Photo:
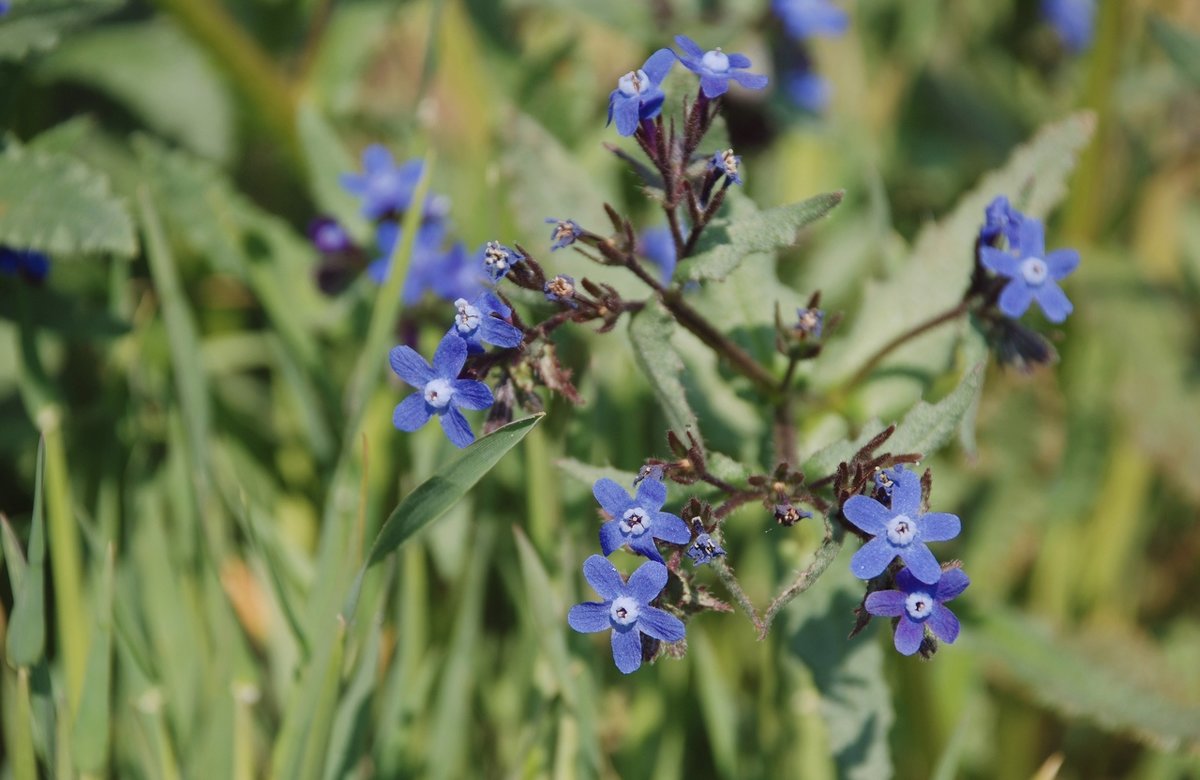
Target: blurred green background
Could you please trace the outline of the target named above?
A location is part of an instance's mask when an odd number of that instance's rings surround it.
[[[1048,247],[1077,247],[1084,263],[1064,285],[1077,310],[1053,336],[1061,362],[1028,376],[992,364],[953,444],[932,459],[934,507],[961,515],[965,532],[939,552],[962,560],[973,585],[955,604],[964,634],[929,663],[896,655],[885,624],[847,641],[860,591],[843,555],[760,643],[743,615],[707,613],[689,621],[687,654],[620,676],[605,641],[567,630],[565,609],[593,596],[578,572],[596,546],[591,467],[629,472],[666,451],[668,417],[639,373],[625,334],[565,333],[558,344],[587,404],[548,400],[547,416],[460,504],[367,577],[355,621],[338,613],[368,543],[397,501],[455,455],[439,430],[396,433],[389,414],[407,390],[384,376],[397,306],[364,279],[334,299],[317,292],[305,224],[320,213],[339,215],[363,242],[370,234],[336,181],[367,143],[385,143],[399,159],[432,156],[432,190],[449,196],[455,233],[473,248],[490,239],[523,243],[551,270],[610,281],[634,295],[639,286],[566,251],[549,256],[547,216],[603,228],[607,200],[647,227],[661,224],[632,174],[602,144],[637,147],[603,124],[615,80],[680,33],[748,55],[779,84],[783,35],[765,0],[334,2],[326,0],[18,0],[0,26],[0,244],[24,237],[54,258],[44,287],[0,276],[0,510],[5,514],[0,604],[3,777],[913,777],[1200,777],[1200,478],[1200,6],[1187,0],[1102,0],[1091,47],[1068,53],[1032,1],[848,0],[849,33],[809,44],[813,64],[834,89],[824,113],[801,112],[777,89],[731,95],[719,130],[744,157],[745,194],[761,209],[844,188],[846,201],[771,269],[696,293],[717,321],[752,345],[772,317],[763,300],[795,304],[817,288],[846,321],[803,380],[816,400],[797,409],[805,454],[947,395],[986,351],[971,328],[955,326],[916,342],[850,394],[827,392],[890,332],[889,311],[921,318],[961,294],[986,200],[1007,193],[1048,220]],[[692,341],[677,337],[687,395],[710,447],[757,469],[772,467],[763,409]],[[765,508],[750,504],[730,519],[724,544],[752,599],[763,605],[821,541],[817,525],[776,528]],[[429,302],[406,313],[428,355],[445,326],[447,307]],[[669,104],[696,87],[679,67],[666,83]],[[668,508],[678,509],[692,493],[672,485]],[[1008,165],[1006,175],[974,191],[984,173]],[[1013,151],[1054,121],[1023,159]],[[37,480],[39,435],[45,440],[44,479]],[[725,598],[711,571],[698,577]]]

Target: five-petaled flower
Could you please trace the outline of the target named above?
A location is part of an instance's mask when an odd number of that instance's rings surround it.
[[[485,291],[469,303],[464,297],[455,300],[456,315],[450,331],[465,341],[470,353],[483,352],[483,342],[505,348],[517,347],[525,336],[520,329],[505,320],[511,313],[511,309],[502,303],[493,293]]]
[[[617,482],[603,477],[594,483],[593,492],[596,499],[604,510],[612,519],[601,527],[599,534],[602,551],[607,556],[626,543],[635,552],[661,563],[663,559],[653,542],[655,538],[676,544],[685,544],[691,540],[691,533],[682,518],[660,510],[667,497],[667,488],[658,478],[645,478],[637,487],[636,497],[631,497]]]
[[[392,369],[401,379],[418,390],[396,406],[393,416],[394,427],[410,433],[423,426],[433,415],[437,415],[444,431],[452,443],[461,448],[474,442],[474,434],[459,409],[480,410],[490,407],[494,401],[492,391],[482,382],[458,378],[466,360],[468,350],[466,342],[451,330],[442,339],[435,353],[432,366],[409,346],[397,346],[390,351],[389,358]]]
[[[897,650],[904,655],[912,655],[921,647],[927,626],[937,638],[947,643],[953,643],[958,635],[960,626],[957,618],[945,604],[963,592],[969,584],[969,578],[961,569],[953,568],[941,573],[940,578],[933,583],[924,583],[907,568],[898,572],[895,579],[897,589],[876,591],[866,596],[865,607],[872,615],[899,618],[895,626],[894,643]]]
[[[515,264],[523,260],[524,256],[514,250],[495,241],[488,241],[485,246],[483,252],[483,268],[493,283],[498,282],[503,279]]]
[[[661,593],[667,582],[669,570],[661,563],[650,561],[643,563],[625,582],[615,567],[604,556],[592,555],[584,562],[583,571],[589,583],[604,602],[586,602],[573,606],[568,613],[568,624],[579,633],[592,633],[612,628],[611,643],[615,665],[622,673],[629,674],[638,669],[642,662],[642,633],[659,641],[676,642],[685,637],[685,625],[675,616],[649,604]]]
[[[726,555],[726,551],[714,541],[709,533],[705,532],[699,522],[695,522],[696,537],[692,544],[684,551],[692,560],[695,566],[704,565],[716,557]]]
[[[635,133],[641,120],[652,119],[660,113],[665,95],[660,86],[676,60],[676,55],[671,49],[663,48],[652,54],[640,69],[628,72],[619,79],[617,88],[610,93],[607,124],[611,124],[615,119],[618,133],[623,136],[629,136]]]
[[[546,281],[543,286],[543,291],[547,300],[565,304],[572,308],[576,308],[578,304],[574,301],[576,289],[573,277],[560,274]]]
[[[353,241],[342,225],[337,220],[330,217],[319,217],[309,225],[307,233],[315,248],[322,253],[334,253],[351,251],[354,247]]]
[[[834,5],[828,0],[773,0],[772,8],[777,16],[781,19],[788,34],[794,38],[801,40],[819,36],[837,36],[843,34],[848,27],[849,19],[846,11]]]
[[[555,226],[551,235],[552,242],[551,251],[566,247],[574,243],[582,233],[582,228],[572,219],[561,220],[554,218],[548,218],[544,221]]]
[[[725,176],[727,184],[736,184],[741,185],[743,181],[739,174],[741,156],[735,155],[732,149],[715,152],[709,163],[708,168]]]
[[[1007,240],[1010,247],[1014,246],[1019,240],[1019,226],[1026,217],[1011,205],[1010,201],[1006,196],[1000,195],[993,199],[985,209],[985,223],[981,229],[979,235],[981,243],[990,244],[999,236],[1004,236]]]
[[[344,189],[361,199],[363,215],[372,220],[401,213],[409,208],[423,169],[423,161],[414,159],[397,166],[390,152],[383,145],[373,144],[365,149],[362,156],[363,173],[346,173],[341,175],[340,181]],[[445,210],[438,198],[430,197],[427,202],[427,210],[434,212]],[[438,216],[435,212],[429,215]]]
[[[1017,240],[1007,251],[988,246],[980,246],[980,259],[984,267],[1010,280],[1001,293],[998,303],[1000,310],[1008,317],[1019,318],[1035,299],[1050,322],[1062,323],[1074,308],[1057,283],[1071,273],[1079,265],[1080,257],[1077,251],[1063,248],[1047,254],[1045,250],[1043,225],[1036,218],[1024,217],[1019,221]]]
[[[705,52],[692,39],[679,34],[674,40],[684,50],[684,54],[679,56],[680,63],[700,76],[702,93],[709,99],[721,96],[728,90],[731,79],[747,89],[763,89],[768,83],[768,76],[748,73],[745,69],[751,67],[751,60],[742,53],[725,53],[719,48]]]
[[[860,579],[871,579],[881,574],[898,555],[918,579],[929,584],[936,583],[941,575],[940,565],[925,543],[954,539],[961,531],[961,521],[956,515],[945,513],[920,513],[921,485],[915,474],[903,470],[892,485],[890,510],[876,499],[862,495],[852,496],[843,506],[843,514],[852,524],[874,537],[855,553],[851,561],[851,571]]]

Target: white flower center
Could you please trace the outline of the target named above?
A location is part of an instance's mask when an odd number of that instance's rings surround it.
[[[627,97],[632,97],[641,94],[649,83],[649,79],[644,70],[640,69],[636,71],[630,71],[620,78],[618,84],[618,88],[623,95]]]
[[[705,53],[702,58],[702,63],[703,67],[714,73],[723,73],[729,70],[730,65],[728,56],[718,48]]]
[[[916,527],[912,520],[906,515],[900,515],[893,518],[886,523],[886,534],[888,539],[893,545],[902,546],[906,546],[913,540],[916,535]]]
[[[649,524],[646,511],[640,507],[633,507],[625,511],[625,512],[620,522],[619,527],[623,534],[635,536],[640,536],[648,530]]]
[[[495,241],[491,241],[486,244],[484,263],[487,268],[492,269],[498,272],[502,272],[508,268],[509,262],[509,252]]]
[[[637,621],[639,614],[639,605],[636,600],[628,596],[618,596],[613,601],[610,608],[610,617],[613,623],[619,626],[626,627],[633,625]]]
[[[574,293],[574,287],[567,279],[561,276],[557,276],[549,282],[548,288],[550,293],[564,300],[573,297]]]
[[[736,176],[738,172],[738,159],[734,154],[733,149],[728,149],[723,152],[722,159],[726,173],[730,176]]]
[[[905,602],[905,610],[908,616],[912,619],[918,621],[924,620],[930,615],[935,602],[933,598],[929,593],[923,592],[915,592],[908,595]]]
[[[1041,258],[1033,257],[1029,257],[1022,261],[1019,267],[1020,272],[1025,282],[1031,286],[1038,286],[1045,282],[1048,276],[1048,269],[1046,263]]]
[[[423,392],[424,398],[427,404],[437,409],[444,408],[449,404],[454,392],[452,383],[447,379],[438,377],[431,380],[425,385]]]
[[[479,309],[471,305],[464,298],[460,298],[455,301],[455,305],[457,309],[457,314],[455,318],[457,328],[460,333],[469,334],[473,332],[479,327],[482,315]]]

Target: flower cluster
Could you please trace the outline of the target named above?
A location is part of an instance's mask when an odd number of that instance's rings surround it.
[[[413,203],[424,166],[422,160],[410,160],[398,165],[386,147],[374,143],[363,151],[361,173],[346,173],[341,176],[342,187],[360,201],[361,214],[373,224],[375,250],[358,246],[345,227],[330,217],[321,217],[310,225],[309,236],[322,258],[317,270],[318,285],[329,295],[339,292],[364,271],[375,284],[382,284],[388,277],[393,256],[401,238],[401,224],[406,214],[417,205]],[[421,218],[413,244],[412,255],[402,292],[405,305],[416,305],[428,292],[447,302],[462,298],[472,299],[483,290],[482,279],[463,242],[448,242],[449,200],[443,196],[430,193],[420,205]]]
[[[817,37],[836,37],[844,34],[849,27],[849,18],[846,12],[828,0],[773,0],[771,6],[774,13],[781,21],[789,39],[782,52],[785,63],[784,87],[786,95],[798,107],[814,113],[822,112],[828,103],[831,91],[828,81],[815,72],[808,41]]]
[[[1073,272],[1080,262],[1079,252],[1071,249],[1062,249],[1047,253],[1045,247],[1044,228],[1041,222],[1016,210],[1004,196],[998,196],[985,210],[986,222],[980,232],[979,260],[986,269],[1008,280],[999,296],[998,306],[1006,316],[1016,319],[1023,315],[1035,300],[1050,322],[1062,323],[1072,311],[1073,306],[1057,283]]]
[[[851,571],[860,579],[871,580],[886,573],[897,558],[903,565],[893,577],[897,589],[875,591],[866,598],[865,605],[869,614],[898,618],[894,638],[895,649],[905,655],[916,653],[924,641],[926,624],[941,641],[953,644],[959,632],[958,620],[943,603],[957,596],[970,582],[957,567],[944,571],[926,544],[954,539],[961,531],[961,520],[953,514],[922,512],[922,488],[920,478],[900,465],[877,474],[875,496],[854,495],[845,502],[841,511],[847,520],[870,538],[851,559]]]

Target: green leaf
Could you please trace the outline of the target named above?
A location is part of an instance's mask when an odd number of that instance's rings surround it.
[[[358,165],[343,145],[341,140],[322,114],[319,108],[309,101],[302,101],[297,111],[297,131],[307,165],[310,192],[320,211],[332,216],[352,234],[362,240],[370,236],[370,229],[361,213],[358,200],[342,187],[339,180],[341,174],[356,170]]]
[[[969,370],[954,391],[935,404],[920,401],[907,413],[890,438],[880,448],[894,453],[916,452],[927,458],[950,441],[968,415],[974,410],[982,385],[986,364],[981,363]],[[833,473],[841,462],[847,461],[863,446],[887,426],[877,421],[865,425],[859,436],[829,445],[810,457],[804,467],[805,472],[814,479]]]
[[[1005,167],[986,176],[975,189],[961,198],[953,211],[941,220],[922,228],[907,259],[887,280],[867,282],[862,303],[843,334],[829,343],[817,361],[813,375],[822,386],[831,386],[845,380],[890,339],[940,312],[956,306],[966,289],[974,264],[972,254],[985,207],[996,195],[1007,194],[1022,211],[1041,219],[1065,195],[1067,178],[1075,166],[1077,156],[1092,136],[1096,121],[1092,113],[1081,113],[1044,128],[1036,137],[1013,153]],[[940,370],[953,344],[955,332],[945,328],[895,350],[882,364]],[[874,397],[874,411],[896,402],[897,396],[891,383],[879,382],[880,390]]]
[[[696,687],[700,708],[711,743],[714,762],[722,777],[738,777],[737,762],[738,705],[735,691],[731,686],[708,636],[701,632],[696,632],[688,641],[688,650],[695,663]]]
[[[1037,621],[994,604],[982,611],[974,626],[964,633],[973,648],[1046,707],[1069,716],[1087,718],[1106,730],[1129,733],[1162,750],[1200,747],[1200,702],[1177,700],[1179,689],[1166,678],[1153,685],[1147,684],[1139,667],[1146,666],[1146,672],[1153,672],[1158,664],[1146,648],[1131,648],[1116,660],[1101,660],[1097,649],[1075,638],[1059,637]]]
[[[786,614],[786,643],[792,654],[808,667],[820,696],[819,709],[826,724],[831,749],[839,778],[872,780],[893,775],[888,737],[894,718],[892,696],[884,677],[884,652],[879,641],[868,635],[847,641],[846,636],[853,624],[853,610],[861,601],[862,583],[854,579],[843,558],[841,565],[835,564]]]
[[[50,50],[58,45],[63,35],[121,7],[123,0],[27,0],[16,5],[0,23],[0,60],[20,60],[32,53]]]
[[[353,616],[366,572],[455,505],[510,450],[541,420],[544,414],[537,414],[508,424],[470,445],[455,459],[439,468],[437,472],[401,500],[384,523],[370,550],[366,561],[358,573],[342,611],[343,618],[349,619]]]
[[[124,203],[110,192],[107,178],[68,156],[24,151],[14,144],[9,146],[0,157],[0,243],[60,255],[94,252],[109,252],[125,256],[132,256],[136,250],[132,221]]]
[[[20,581],[20,590],[14,594],[14,606],[7,634],[6,651],[9,663],[17,667],[31,667],[42,658],[45,648],[46,629],[45,622],[46,613],[44,588],[45,572],[45,533],[43,472],[45,458],[44,441],[39,446],[34,487],[34,498],[31,534],[28,555],[28,565]]]
[[[227,161],[234,151],[234,114],[231,100],[220,75],[208,57],[165,16],[151,21],[106,26],[76,35],[38,65],[38,73],[47,79],[69,81],[93,86],[123,104],[155,131],[180,142],[195,152],[211,159]]]
[[[669,427],[682,437],[690,429],[699,436],[699,428],[696,416],[688,404],[684,387],[679,378],[684,368],[683,362],[671,344],[671,337],[674,330],[674,321],[661,305],[655,302],[633,316],[629,326],[629,333],[636,361],[646,376],[667,416]]]
[[[797,242],[803,229],[827,214],[842,201],[845,192],[837,191],[817,195],[807,200],[754,213],[741,218],[717,220],[705,231],[703,245],[712,247],[684,261],[682,273],[690,280],[722,281],[736,269],[750,253],[768,252],[792,246]]]
[[[1172,61],[1181,74],[1195,85],[1200,86],[1200,36],[1168,21],[1153,13],[1149,18],[1149,26],[1151,35]]]
[[[126,334],[130,329],[129,324],[118,319],[109,312],[92,306],[78,296],[66,294],[50,287],[21,286],[0,286],[0,319],[21,323],[35,330],[48,330],[70,339],[109,339]]]
[[[92,607],[95,624],[90,639],[84,684],[77,713],[71,735],[71,747],[75,765],[80,772],[101,775],[107,763],[110,738],[110,695],[112,663],[113,611],[115,568],[115,552],[111,543],[105,553],[105,563]]]

